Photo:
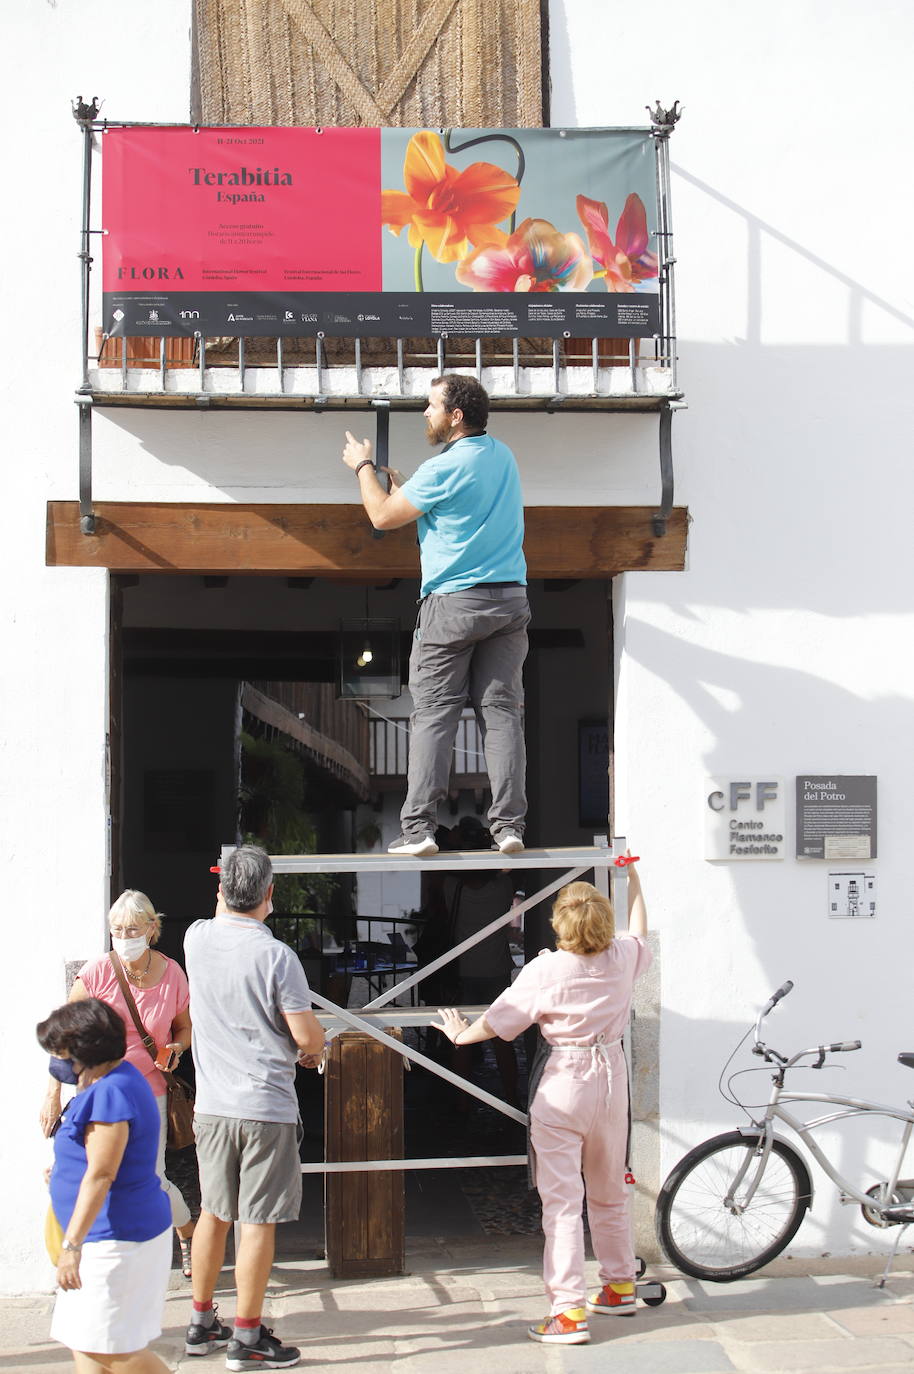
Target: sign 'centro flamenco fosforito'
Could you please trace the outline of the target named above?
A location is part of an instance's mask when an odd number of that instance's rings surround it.
[[[707,780],[705,806],[705,858],[712,861],[779,860],[785,858],[785,800],[783,779],[769,776],[715,777]]]
[[[109,126],[102,135],[103,321],[108,335],[380,336],[649,337],[660,331],[656,152],[649,129],[433,129]]]

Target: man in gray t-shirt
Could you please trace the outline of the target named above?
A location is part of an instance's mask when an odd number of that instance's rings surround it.
[[[196,1080],[195,1131],[203,1207],[192,1242],[193,1316],[186,1333],[185,1352],[193,1356],[226,1347],[229,1369],[284,1368],[298,1362],[300,1351],[280,1344],[261,1323],[262,1306],[275,1249],[275,1224],[298,1218],[301,1200],[298,1105],[295,1089],[295,1063],[313,1066],[325,1043],[322,1028],[311,1010],[310,992],[302,966],[292,949],[274,938],[264,922],[272,910],[272,867],[268,855],[254,846],[242,846],[231,853],[223,864],[216,916],[192,924],[185,938],[185,959],[190,988]],[[219,1322],[211,1300],[224,1258],[226,1238],[233,1221],[241,1222],[241,1236],[235,1268],[238,1297],[234,1330]]]

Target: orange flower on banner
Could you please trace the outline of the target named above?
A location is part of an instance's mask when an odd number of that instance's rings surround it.
[[[580,237],[576,233],[563,234],[548,221],[528,218],[500,245],[477,249],[456,267],[457,280],[475,291],[498,292],[555,292],[560,290],[585,291],[593,277],[591,258]]]
[[[433,131],[423,131],[410,138],[404,163],[405,192],[383,190],[381,197],[381,219],[397,236],[407,225],[409,242],[415,249],[425,244],[434,258],[443,263],[456,261],[465,256],[471,244],[477,247],[504,242],[506,234],[495,226],[514,212],[521,190],[516,179],[497,166],[484,162],[474,162],[462,172],[447,163],[441,138]]]
[[[638,283],[658,275],[658,267],[656,255],[648,251],[649,238],[644,204],[638,194],[630,193],[616,227],[615,244],[608,233],[608,206],[579,194],[576,199],[577,212],[586,231],[592,255],[599,268],[595,275],[605,279],[608,292],[634,292]]]

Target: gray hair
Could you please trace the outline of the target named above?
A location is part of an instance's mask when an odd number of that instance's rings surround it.
[[[264,902],[273,879],[273,871],[269,856],[263,849],[252,845],[243,845],[231,852],[223,862],[221,874],[221,889],[227,909],[242,913],[254,910]]]

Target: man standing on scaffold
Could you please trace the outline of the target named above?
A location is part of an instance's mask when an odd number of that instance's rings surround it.
[[[526,809],[522,670],[527,651],[527,626],[530,620],[523,549],[523,502],[516,460],[507,446],[486,433],[490,397],[475,378],[448,372],[432,381],[425,416],[428,442],[445,446],[408,480],[394,468],[381,469],[392,479],[388,494],[373,464],[371,443],[348,434],[342,461],[356,473],[365,510],[375,529],[390,530],[417,521],[421,568],[421,603],[411,653],[409,686],[413,701],[407,795],[401,814],[401,834],[387,852],[420,857],[436,854],[437,805],[445,798],[458,722],[467,700],[472,704],[481,731],[492,796],[488,820],[496,849],[507,855],[523,850]]]

